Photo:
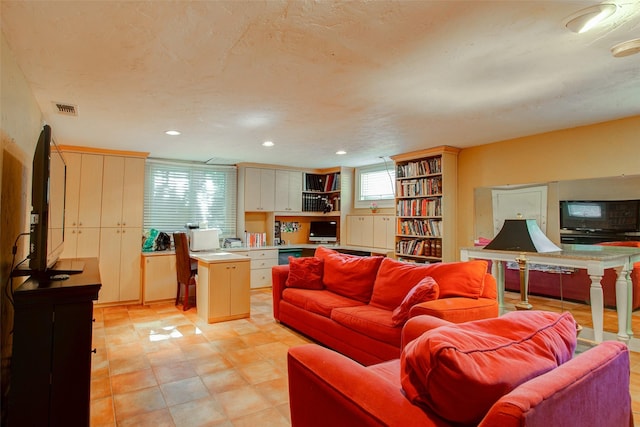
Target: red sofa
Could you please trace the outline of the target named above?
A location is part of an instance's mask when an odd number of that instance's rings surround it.
[[[567,426],[595,427],[610,426],[633,426],[630,391],[630,365],[628,348],[620,342],[607,341],[572,358],[575,345],[575,323],[569,313],[547,313],[533,310],[513,312],[496,319],[481,320],[453,326],[431,316],[418,316],[409,320],[403,330],[403,350],[401,358],[366,367],[333,351],[314,344],[292,347],[288,353],[288,374],[291,421],[292,427],[357,426],[427,426],[534,427]]]
[[[529,274],[529,294],[559,298],[590,304],[590,288],[591,280],[585,269],[578,269],[569,273],[561,273],[541,271],[530,269]],[[616,288],[615,284],[617,275],[613,269],[606,269],[602,280],[604,303],[605,307],[616,308]],[[640,307],[640,263],[636,263],[630,274],[633,288],[632,311]],[[505,269],[505,290],[520,292],[519,271],[516,269]],[[599,244],[610,246],[640,247],[640,242],[632,241],[622,241],[620,242],[608,242]]]
[[[276,320],[337,351],[365,365],[377,363],[399,357],[402,327],[406,319],[417,315],[426,314],[458,323],[470,320],[497,317],[498,309],[495,279],[487,271],[487,261],[476,261],[432,264],[412,264],[381,257],[360,257],[342,254],[320,246],[313,257],[290,258],[290,264],[272,267],[273,316]]]

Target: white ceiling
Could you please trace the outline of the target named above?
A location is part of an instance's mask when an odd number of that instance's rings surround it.
[[[381,157],[444,144],[465,147],[640,114],[640,54],[614,59],[609,49],[617,43],[640,37],[640,0],[620,0],[617,13],[602,27],[579,36],[563,26],[564,18],[596,1],[372,1],[366,2],[250,1],[1,1],[2,31],[59,143],[124,150],[149,151],[151,156],[218,163],[255,162],[304,167],[356,166],[380,162]],[[53,108],[54,101],[77,105],[78,117],[62,116]],[[174,138],[163,134],[168,129],[180,129],[181,135]],[[270,139],[277,145],[267,150],[259,144]],[[341,148],[348,152],[343,156],[334,155]]]

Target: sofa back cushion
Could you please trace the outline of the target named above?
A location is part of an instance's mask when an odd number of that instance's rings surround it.
[[[367,256],[365,257],[346,255],[338,253],[333,254],[329,253],[324,258],[324,262],[323,283],[326,289],[349,298],[366,303],[370,301],[374,283],[378,270],[383,259],[383,256]]]
[[[382,262],[376,276],[371,299],[370,304],[380,308],[384,308],[391,311],[397,308],[411,289],[415,287],[420,281],[429,275],[429,271],[430,265],[424,264],[409,263],[395,260],[390,258],[385,258]]]
[[[446,262],[429,264],[429,275],[438,283],[440,292],[439,298],[458,297],[464,297],[477,299],[482,295],[484,288],[484,281],[488,266],[487,260],[472,260],[461,262]]]
[[[443,418],[455,423],[477,425],[495,402],[501,397],[523,383],[553,369],[571,359],[576,345],[576,324],[570,313],[555,313],[539,311],[505,313],[502,317],[439,327],[426,333],[407,344],[401,356],[401,382],[406,395],[414,404],[426,406]]]
[[[397,308],[411,289],[425,277],[430,276],[439,284],[439,298],[454,297],[465,297],[477,299],[482,295],[484,288],[484,281],[488,265],[486,260],[475,260],[463,262],[451,262],[428,264],[413,264],[385,258],[382,262],[375,281],[371,302],[372,305],[390,310]]]
[[[289,287],[319,290],[324,288],[322,280],[324,267],[324,263],[323,259],[312,257],[295,257],[289,256],[289,273],[285,285]]]

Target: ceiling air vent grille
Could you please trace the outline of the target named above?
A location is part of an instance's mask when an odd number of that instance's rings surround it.
[[[72,104],[54,102],[54,106],[55,106],[57,112],[60,114],[71,116],[76,116],[78,115],[77,110],[77,106]]]

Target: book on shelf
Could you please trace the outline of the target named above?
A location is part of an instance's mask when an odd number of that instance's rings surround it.
[[[396,176],[399,178],[428,175],[440,173],[442,172],[441,157],[438,156],[413,162],[410,162],[403,164],[397,166]]]
[[[245,246],[250,247],[259,247],[267,245],[267,240],[266,233],[245,232]]]

